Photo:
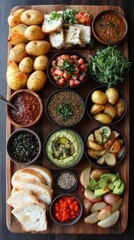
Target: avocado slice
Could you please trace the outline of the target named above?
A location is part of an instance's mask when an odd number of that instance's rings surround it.
[[[94,190],[100,188],[97,181],[93,178],[89,181],[89,183],[87,187],[88,190]]]
[[[108,182],[113,182],[117,179],[117,175],[115,174],[110,173],[106,174],[103,174],[101,177],[101,179],[106,179],[108,184]]]
[[[104,177],[104,179],[100,179],[98,182],[99,187],[101,188],[105,188],[107,185],[107,181]]]
[[[121,184],[119,188],[116,186],[114,187],[113,192],[114,194],[121,195],[123,193],[125,185],[124,182],[121,182]]]
[[[114,186],[118,188],[120,187],[122,182],[121,179],[118,179],[114,181]]]
[[[112,183],[113,182],[109,182],[108,184],[108,188],[109,186],[110,190],[113,190],[114,189],[114,182]]]
[[[103,187],[105,188],[97,189],[95,191],[95,197],[99,197],[109,192],[110,190],[110,188],[108,187]]]

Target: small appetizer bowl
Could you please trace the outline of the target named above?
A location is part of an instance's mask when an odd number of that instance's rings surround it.
[[[81,159],[83,155],[84,151],[84,145],[82,139],[78,133],[71,129],[67,129],[61,128],[63,129],[56,130],[50,133],[44,142],[43,149],[44,154],[45,158],[47,158],[49,162],[58,168],[63,169],[71,168],[72,167],[76,165]]]
[[[36,133],[32,130],[25,128],[21,128],[16,130],[15,130],[10,136],[7,142],[7,152],[10,158],[14,163],[21,164],[25,164],[27,165],[32,163],[36,161],[40,155],[41,151],[41,143],[40,139]]]
[[[80,122],[84,115],[85,111],[85,106],[83,100],[80,96],[79,94],[72,90],[68,89],[63,89],[52,93],[46,102],[45,108],[46,114],[48,118],[51,123],[56,124],[60,126],[67,127],[73,126]]]
[[[78,185],[78,179],[76,174],[72,171],[64,169],[64,170],[58,172],[55,177],[55,182],[57,183],[55,183],[57,190],[61,192],[68,193],[75,191]]]
[[[89,75],[88,64],[88,62],[86,58],[81,54],[75,51],[61,51],[54,55],[50,60],[48,64],[47,70],[47,74],[50,81],[53,85],[59,88],[76,88],[81,86],[87,79]]]
[[[57,196],[56,196],[51,203],[49,209],[50,215],[53,221],[57,224],[64,226],[68,226],[73,225],[78,222],[81,217],[83,212],[83,208],[82,204],[78,198],[70,194],[62,194]],[[65,206],[66,204],[67,209],[71,211],[71,209],[69,205],[73,203],[76,206],[74,210],[74,214],[73,215],[69,214],[66,213],[63,217],[61,212],[61,214],[60,215],[58,208],[58,207],[63,206],[63,202]],[[65,208],[64,206],[64,210],[66,211]],[[64,212],[63,213],[64,215]]]
[[[18,111],[9,106],[7,106],[7,115],[11,123],[12,124],[17,127],[29,127],[37,123],[41,117],[43,112],[43,106],[41,98],[34,92],[30,90],[25,89],[21,89],[21,90],[16,91],[10,96],[9,101],[10,102],[17,108],[18,108]]]
[[[123,41],[127,34],[128,30],[128,26],[127,22],[125,18],[122,14],[117,11],[113,10],[106,10],[101,12],[93,19],[92,26],[92,31],[96,39],[101,43],[105,45],[114,45],[119,43],[122,41]]]
[[[107,126],[103,126],[95,128],[88,132],[85,138],[85,154],[90,163],[96,167],[103,168],[111,168],[116,166],[120,163],[121,163],[126,153],[126,141],[124,137],[121,132],[115,128]]]
[[[88,95],[86,101],[86,112],[89,118],[93,121],[95,121],[100,123],[103,125],[111,125],[116,124],[121,121],[124,117],[126,113],[127,109],[127,102],[125,97],[122,91],[118,89],[113,87],[109,88],[103,86],[99,86],[91,90]]]

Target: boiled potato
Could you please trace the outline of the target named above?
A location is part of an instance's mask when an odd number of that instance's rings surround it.
[[[105,106],[103,105],[97,104],[93,104],[90,110],[90,114],[94,114],[92,115],[100,113],[101,112],[105,109]]]
[[[44,32],[43,32],[41,27],[36,25],[31,25],[33,26],[30,26],[26,29],[25,34],[25,38],[29,40],[29,41],[34,40],[39,40],[43,39],[45,35]]]
[[[88,216],[85,218],[84,219],[85,224],[86,223],[93,224],[98,222],[98,217],[99,211],[95,211],[97,212],[92,213]]]
[[[26,73],[30,73],[33,69],[33,61],[30,57],[26,57],[24,58],[23,58],[21,62],[19,64],[19,70],[22,72]]]
[[[33,56],[37,56],[44,55],[48,53],[51,47],[50,43],[46,41],[42,40],[37,40],[39,41],[29,41],[31,42],[27,43],[26,48],[26,52],[31,55]]]
[[[19,69],[19,65],[15,62],[9,62],[8,65],[6,73],[6,78],[18,72],[20,72]]]
[[[104,113],[109,115],[109,117],[110,115],[113,120],[116,116],[116,110],[113,106],[107,105],[106,106],[104,112]]]
[[[113,213],[108,217],[103,220],[102,220],[98,222],[98,226],[99,226],[103,228],[108,228],[115,224],[118,220],[119,219],[120,211],[116,210],[118,211],[116,211]]]
[[[91,98],[92,102],[98,104],[103,104],[107,103],[107,95],[103,92],[99,90],[96,90],[92,93]]]
[[[47,69],[48,62],[49,60],[47,56],[43,55],[36,57],[34,61],[34,68],[35,70],[39,70],[43,71]]]
[[[17,25],[21,23],[21,18],[20,20],[21,14],[26,10],[24,9],[20,9],[10,14],[10,16],[8,18],[8,23],[11,28],[16,26]]]
[[[121,116],[123,113],[125,109],[125,103],[123,99],[121,98],[119,98],[117,102],[115,107],[117,112],[117,117],[121,117]]]
[[[14,74],[9,76],[7,79],[8,86],[12,89],[14,90],[18,90],[26,87],[27,82],[28,78],[28,77],[25,73],[19,72],[18,72]]]
[[[40,70],[33,72],[28,79],[27,83],[27,87],[28,89],[33,91],[37,91],[41,90],[44,86],[46,81],[46,76],[44,72],[42,71],[38,71]]]
[[[119,94],[117,90],[114,88],[108,88],[105,93],[107,96],[109,104],[110,103],[114,105],[118,99],[119,98]]]
[[[11,45],[16,45],[20,43],[27,43],[28,41],[25,36],[24,34],[26,29],[27,29],[27,25],[21,23],[21,24],[18,25],[12,28],[10,34],[8,41]]]
[[[108,114],[102,113],[98,113],[100,114],[96,114],[94,117],[94,119],[102,123],[106,124],[110,124],[112,121],[111,115],[110,117]]]
[[[18,44],[11,49],[9,53],[9,61],[14,61],[19,63],[22,59],[26,57],[27,55],[25,48],[26,45],[24,43],[20,43]]]
[[[94,212],[99,211],[108,205],[103,201],[100,202],[96,203],[91,207],[90,211],[93,213]]]
[[[38,25],[42,24],[43,20],[44,20],[44,16],[43,15],[40,11],[31,9],[29,10],[27,10],[21,14],[21,21],[24,23],[28,25]]]

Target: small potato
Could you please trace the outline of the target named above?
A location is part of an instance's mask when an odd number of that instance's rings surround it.
[[[34,61],[34,69],[37,70],[45,71],[47,68],[48,62],[49,60],[47,56],[43,55],[36,57]]]
[[[100,151],[104,148],[103,147],[94,142],[90,141],[89,140],[88,144],[91,149],[96,151]]]
[[[44,38],[45,34],[42,30],[42,28],[41,27],[36,25],[31,25],[33,26],[30,26],[26,29],[25,34],[25,38],[29,40],[29,41],[34,40],[40,40]]]
[[[117,140],[116,139],[110,149],[110,152],[113,153],[118,153],[120,151],[121,147],[120,142]]]
[[[86,168],[81,172],[80,177],[80,182],[82,185],[82,186],[86,188],[88,186],[90,178],[91,167],[87,167],[89,168]]]
[[[113,122],[112,121],[111,115],[110,117],[108,114],[103,113],[99,113],[100,114],[96,114],[94,117],[94,119],[100,122],[105,124],[109,124]]]
[[[32,73],[28,79],[27,83],[27,87],[28,89],[33,91],[37,91],[41,90],[44,86],[46,81],[46,76],[44,72],[40,71],[36,71]]]
[[[101,151],[91,150],[93,149],[88,149],[87,152],[88,155],[93,158],[98,159],[99,156],[101,156]]]
[[[116,110],[113,106],[107,105],[106,106],[104,112],[104,113],[109,115],[109,117],[110,115],[113,120],[116,116]]]
[[[51,46],[49,42],[43,40],[40,40],[36,41],[29,41],[31,42],[27,43],[26,48],[26,52],[29,54],[33,56],[38,56],[47,54],[50,50]]]
[[[26,57],[24,58],[23,58],[21,62],[19,64],[19,70],[22,72],[26,73],[30,73],[33,69],[33,61],[30,57]]]
[[[19,72],[19,65],[15,62],[9,62],[6,73],[6,78],[18,72]]]
[[[106,164],[109,166],[114,166],[116,163],[116,155],[113,153],[107,153],[105,157]]]
[[[31,9],[29,10],[27,10],[21,14],[21,21],[26,24],[29,25],[38,25],[42,24],[44,17],[42,13],[40,11]]]
[[[112,207],[113,206],[110,205],[106,206],[102,209],[101,210],[99,213],[98,218],[99,220],[103,220],[110,216],[112,213]]]
[[[108,217],[103,220],[102,220],[98,222],[98,226],[104,228],[108,228],[112,226],[118,221],[120,213],[120,211],[116,210],[118,211],[116,211],[113,213]]]
[[[105,109],[105,106],[103,105],[97,104],[93,104],[90,110],[90,114],[92,115],[97,114],[101,112]]]
[[[24,9],[20,9],[10,14],[10,16],[8,18],[8,23],[11,28],[16,26],[17,25],[21,23],[21,18],[20,20],[21,14],[26,10]]]
[[[26,45],[24,43],[20,43],[18,44],[10,50],[9,57],[9,61],[14,61],[18,63],[24,58],[28,55],[27,54],[25,48]]]
[[[103,199],[107,204],[114,205],[119,201],[120,197],[119,195],[114,194],[111,192],[108,193],[103,196]]]
[[[12,28],[10,34],[8,41],[11,45],[16,45],[20,43],[27,43],[28,41],[25,36],[24,34],[26,29],[27,29],[27,25],[21,23],[21,24],[18,25]]]
[[[114,88],[108,88],[105,93],[107,96],[109,104],[110,102],[113,106],[115,104],[119,97],[119,95],[118,91]]]
[[[19,72],[18,72],[14,74],[9,76],[7,79],[8,86],[12,89],[14,90],[18,90],[26,87],[27,82],[28,78],[28,77],[25,73]]]
[[[92,93],[91,98],[92,102],[98,104],[103,104],[107,103],[107,95],[103,92],[99,90],[96,90]]]
[[[92,206],[90,210],[92,213],[98,211],[99,211],[107,206],[107,205],[104,201],[100,201],[102,202],[96,203]]]
[[[123,113],[125,109],[125,103],[123,99],[121,98],[119,98],[117,102],[115,107],[117,112],[117,117],[121,117],[121,116]]]
[[[86,223],[93,224],[98,222],[98,216],[99,212],[97,211],[89,215],[85,218],[84,219],[85,224]]]

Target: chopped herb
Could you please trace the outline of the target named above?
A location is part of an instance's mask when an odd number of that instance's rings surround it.
[[[61,14],[55,11],[53,11],[50,15],[50,19],[53,20],[58,20],[61,16]]]
[[[67,60],[69,59],[65,59],[65,61],[64,61],[62,66],[61,67],[60,66],[61,70],[65,70],[68,74],[69,75],[73,76],[72,75],[74,74],[75,70],[76,64],[73,64],[73,65]]]
[[[67,120],[71,118],[73,114],[72,108],[71,104],[67,103],[68,102],[64,102],[60,104],[57,108],[57,112],[61,114],[64,120]]]
[[[66,12],[65,10],[63,14],[64,20],[64,22],[69,24],[73,24],[77,23],[76,19],[75,18],[75,14],[76,14],[80,11],[71,9],[66,9]]]

